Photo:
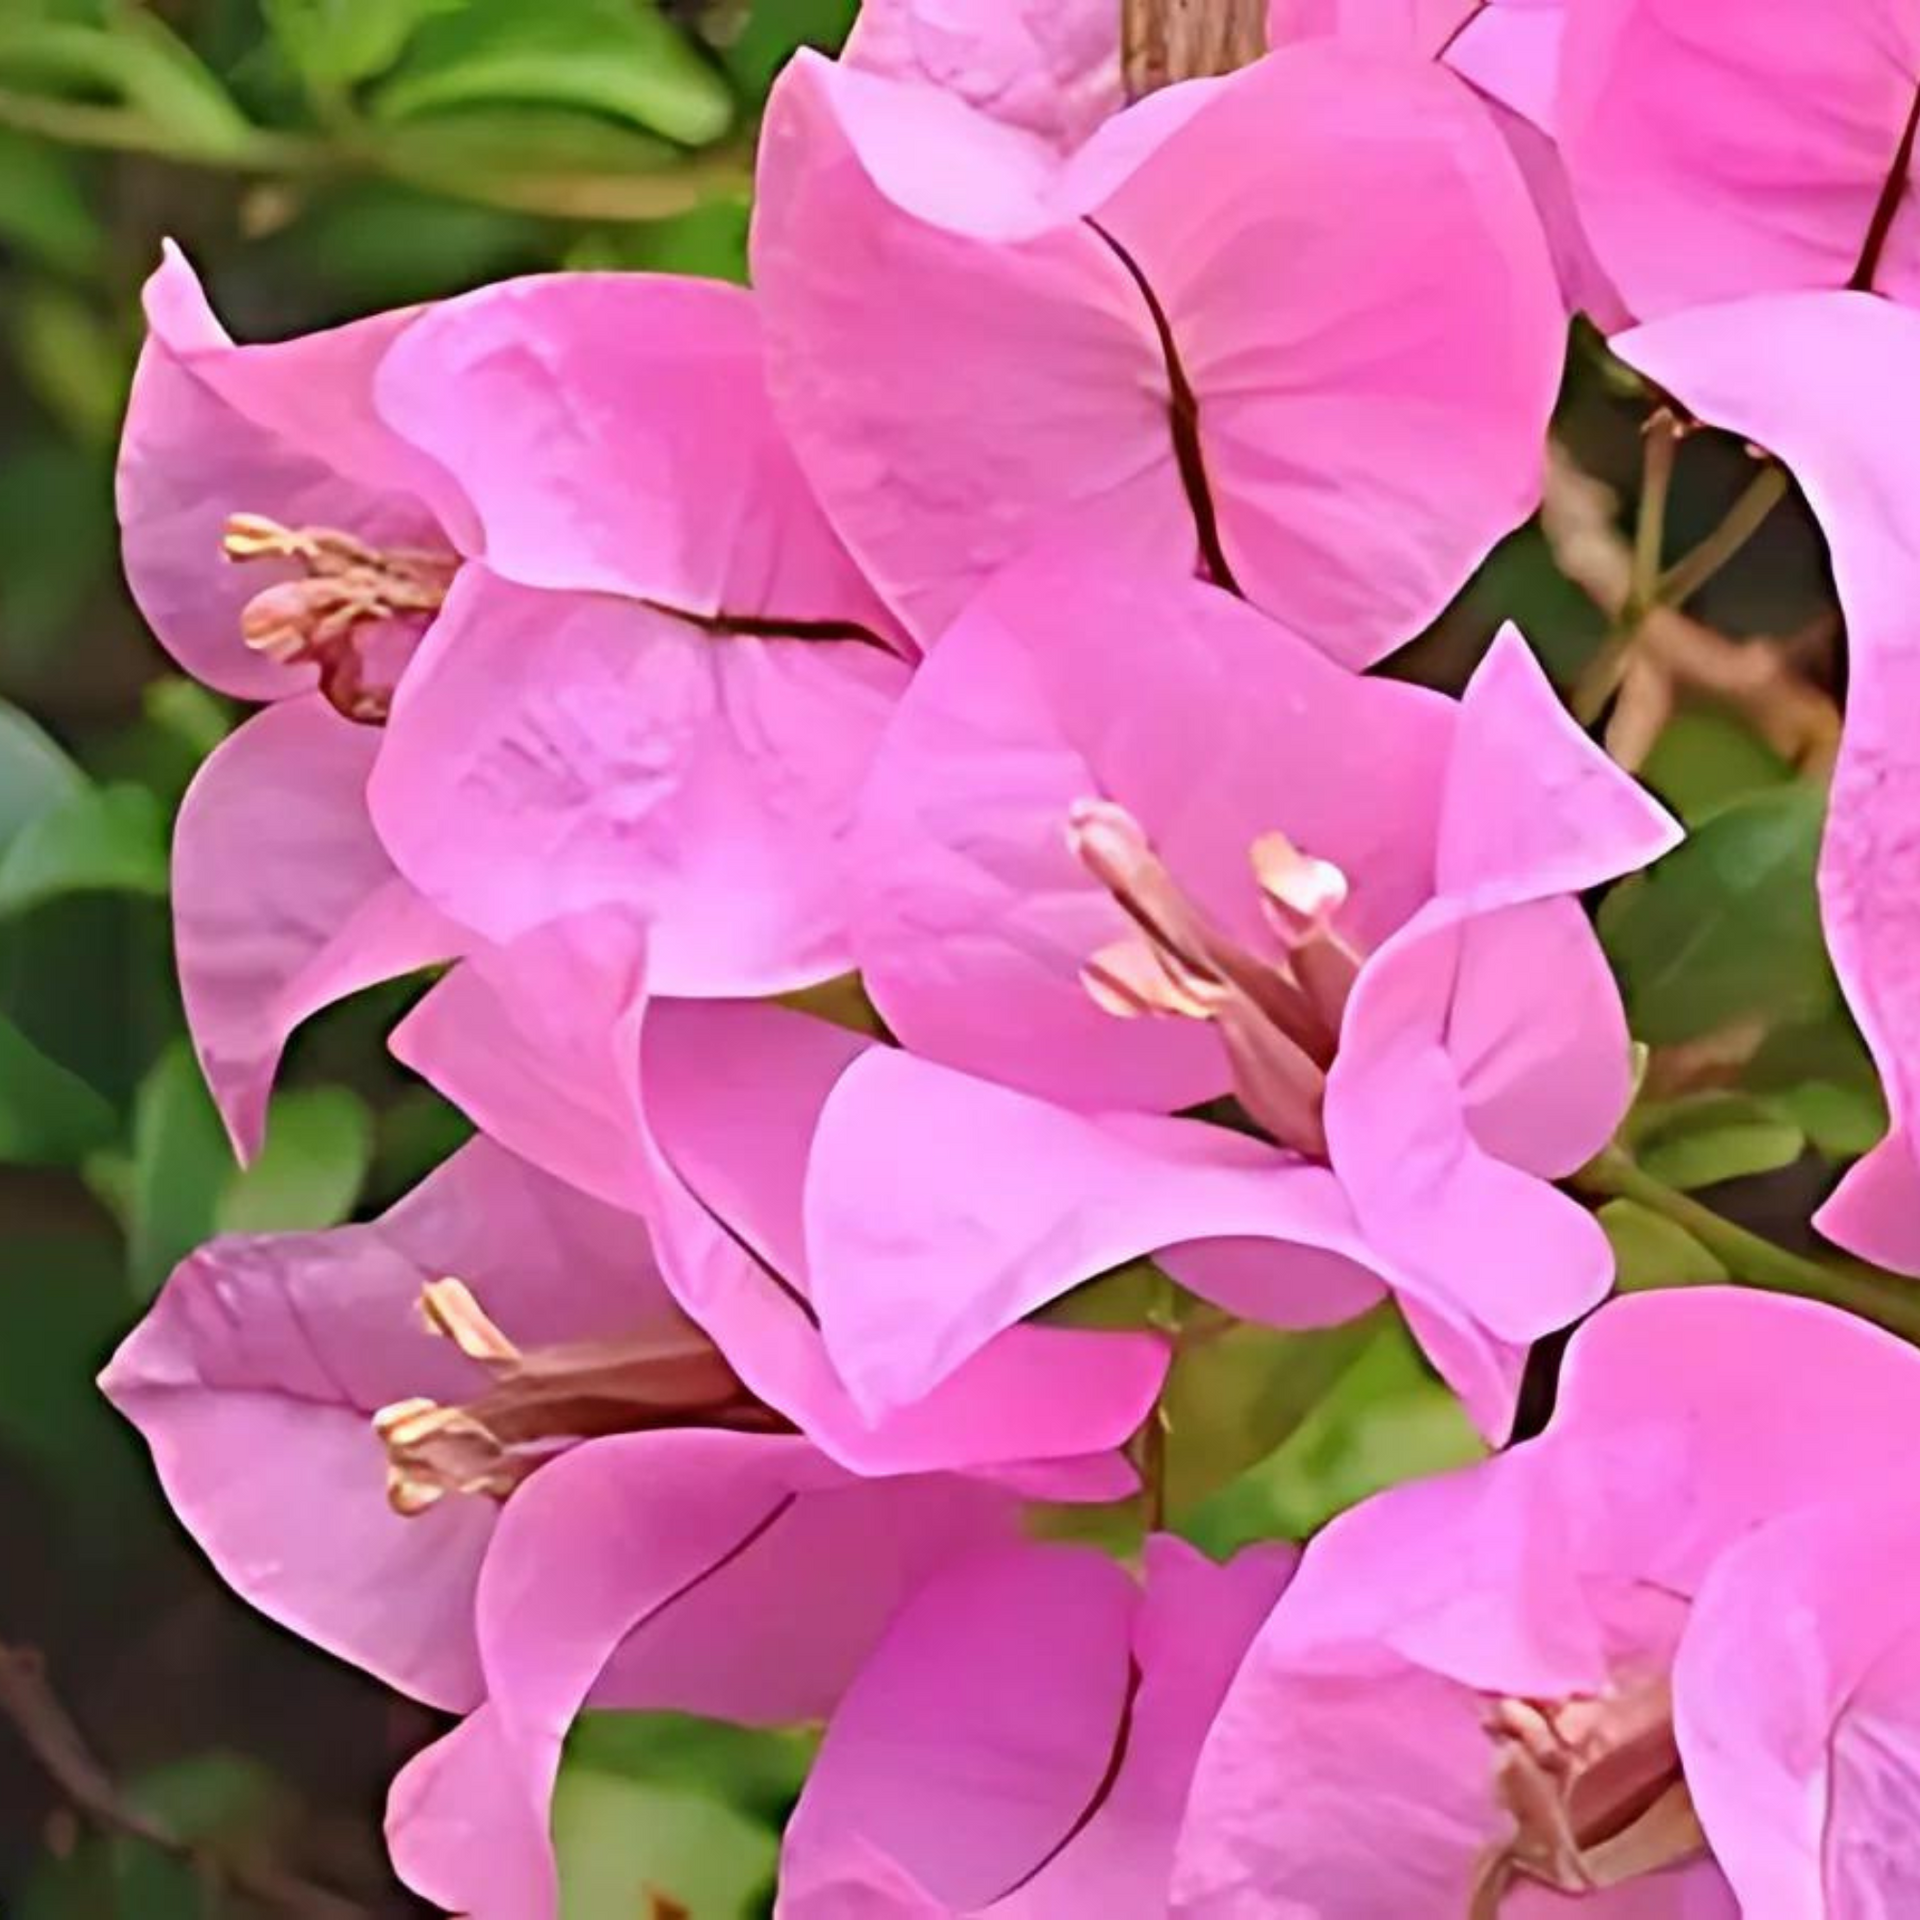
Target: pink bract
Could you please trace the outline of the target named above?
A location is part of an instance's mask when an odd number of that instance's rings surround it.
[[[1794,0],[1580,0],[1569,6],[1558,129],[1581,213],[1603,264],[1635,313],[1646,319],[1741,295],[1805,288],[1870,288],[1904,300],[1920,296],[1920,232],[1912,213],[1913,122],[1920,99],[1920,10],[1882,0],[1838,0],[1811,8]]]
[[[1472,99],[1441,73],[1320,44],[1290,49],[1226,80],[1174,87],[1105,122],[1069,161],[1036,137],[971,110],[953,94],[801,55],[775,90],[764,139],[753,257],[767,316],[770,382],[799,456],[837,528],[918,639],[933,642],[991,572],[1067,522],[1088,527],[1107,548],[1179,574],[1205,565],[1341,659],[1364,665],[1416,634],[1539,494],[1542,434],[1558,381],[1564,328],[1538,226],[1511,161]]]
[[[1522,1345],[1595,1304],[1612,1264],[1589,1214],[1548,1185],[1603,1146],[1628,1100],[1628,1040],[1616,992],[1573,895],[1670,847],[1674,825],[1577,732],[1512,632],[1500,638],[1460,704],[1412,687],[1356,678],[1219,590],[1064,553],[1040,556],[996,581],[921,671],[877,760],[856,839],[855,945],[877,1005],[906,1050],[867,1049],[826,1096],[806,1182],[807,1245],[827,1347],[868,1412],[908,1404],[996,1332],[1109,1266],[1165,1249],[1182,1280],[1244,1314],[1294,1325],[1345,1317],[1392,1285],[1439,1363],[1490,1432],[1504,1431]],[[1293,1010],[1278,976],[1297,964],[1262,886],[1277,844],[1343,876],[1333,947],[1306,942],[1335,973],[1327,1006]],[[1254,1133],[1167,1116],[1234,1092]],[[1197,943],[1220,955],[1220,974],[1191,975]],[[1095,872],[1108,859],[1141,866],[1139,878]],[[1141,948],[1130,914],[1164,930]],[[1139,971],[1158,942],[1162,974]]]
[[[989,1914],[1003,1920],[1081,1913],[1144,1920],[1165,1914],[1172,1850],[1197,1750],[1253,1629],[1283,1588],[1296,1556],[1284,1545],[1251,1550],[1223,1568],[1171,1536],[1148,1541],[1142,1583],[1102,1553],[1029,1545],[961,1562],[935,1576],[900,1612],[837,1709],[785,1837],[779,1910],[784,1920],[843,1920],[846,1915]]]
[[[1920,314],[1866,294],[1787,294],[1680,315],[1621,336],[1620,353],[1706,420],[1747,436],[1787,461],[1827,534],[1848,634],[1849,684],[1843,741],[1819,868],[1823,919],[1837,972],[1882,1076],[1894,1124],[1887,1139],[1854,1167],[1815,1220],[1824,1233],[1859,1254],[1909,1273],[1920,1273],[1920,1170],[1912,1131],[1920,1117],[1920,983],[1912,961],[1920,931],[1920,744],[1910,720],[1920,696],[1920,504],[1913,485],[1913,450],[1920,423]]]
[[[1616,1302],[1573,1339],[1554,1419],[1542,1439],[1470,1470],[1381,1495],[1329,1526],[1251,1648],[1202,1753],[1176,1871],[1175,1913],[1197,1917],[1310,1913],[1330,1885],[1354,1920],[1432,1911],[1541,1915],[1566,1910],[1547,1888],[1581,1894],[1580,1912],[1642,1916],[1867,1913],[1848,1893],[1867,1858],[1880,1888],[1907,1883],[1920,1857],[1894,1807],[1918,1788],[1908,1701],[1886,1722],[1890,1694],[1868,1693],[1850,1720],[1847,1690],[1879,1654],[1902,1659],[1914,1610],[1855,1577],[1865,1543],[1851,1490],[1862,1474],[1913,1445],[1920,1366],[1909,1348],[1848,1317],[1812,1304],[1714,1289]],[[1822,1866],[1818,1802],[1836,1789],[1843,1802],[1840,1850]],[[1610,1752],[1614,1783],[1591,1769]]]

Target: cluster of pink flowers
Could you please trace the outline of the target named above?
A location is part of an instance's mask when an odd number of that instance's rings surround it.
[[[1550,1912],[1858,1920],[1920,1908],[1920,1500],[1886,1469],[1920,1433],[1920,1353],[1835,1310],[1721,1288],[1614,1301],[1607,1239],[1562,1182],[1607,1145],[1632,1099],[1632,1039],[1581,896],[1668,851],[1679,827],[1579,729],[1511,627],[1456,699],[1364,671],[1423,629],[1536,503],[1572,310],[1699,418],[1754,439],[1792,467],[1830,535],[1852,646],[1851,714],[1821,878],[1834,959],[1887,1082],[1896,1125],[1821,1216],[1842,1246],[1920,1273],[1920,725],[1920,225],[1908,188],[1920,94],[1919,0],[1276,0],[1265,61],[1123,104],[1115,0],[872,0],[845,58],[798,57],[768,107],[754,239],[755,291],[643,274],[542,276],[276,345],[233,345],[178,255],[155,274],[120,478],[128,576],[160,640],[207,684],[261,706],[204,767],[177,827],[178,958],[195,1044],[238,1149],[257,1147],[282,1045],[305,1017],[376,980],[443,967],[391,1042],[479,1131],[383,1219],[322,1234],[221,1239],[186,1261],[103,1379],[219,1572],[267,1614],[461,1722],[396,1782],[388,1831],[402,1877],[446,1909],[501,1920],[556,1912],[548,1807],[566,1729],[584,1703],[826,1727],[783,1850],[781,1911],[802,1918],[1546,1915]],[[1163,1331],[1073,1328],[1042,1310],[1143,1255],[1225,1313],[1289,1329],[1346,1321],[1389,1296],[1491,1444],[1507,1439],[1529,1345],[1581,1319],[1546,1434],[1222,1566],[1162,1533],[1130,1564],[1034,1528],[1036,1510],[1126,1499],[1170,1358]],[[860,1032],[795,1004],[795,991],[857,972],[880,1021]]]

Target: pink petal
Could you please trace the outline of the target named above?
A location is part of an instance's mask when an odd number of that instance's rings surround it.
[[[1647,318],[1749,293],[1852,284],[1865,259],[1877,210],[1896,165],[1920,80],[1920,16],[1877,0],[1840,0],[1812,11],[1789,0],[1585,0],[1569,9],[1559,116],[1561,140],[1587,229],[1631,310]],[[1904,214],[1894,219],[1871,284],[1897,295],[1912,290],[1920,273],[1920,236]]]
[[[483,554],[494,572],[521,585],[611,593],[704,614],[873,622],[885,617],[816,506],[774,424],[761,373],[760,329],[752,295],[715,281],[637,274],[576,273],[513,280],[440,305],[417,322],[382,363],[376,392],[382,416],[459,478],[475,502]]]
[[[1257,1237],[1295,1243],[1365,1266],[1371,1260],[1330,1174],[1257,1143],[1195,1122],[1103,1119],[1079,1114],[893,1051],[875,1048],[843,1073],[824,1107],[808,1172],[806,1223],[815,1299],[827,1346],[856,1403],[870,1414],[910,1404],[1001,1332],[1079,1283],[1159,1247],[1197,1239]],[[1299,1322],[1323,1324],[1329,1280],[1349,1299],[1358,1291],[1344,1268],[1315,1260],[1300,1275]],[[1266,1318],[1293,1325],[1295,1299],[1277,1286]]]
[[[1152,1338],[1027,1329],[996,1342],[940,1391],[873,1424],[854,1406],[822,1347],[800,1231],[801,1172],[822,1103],[862,1042],[835,1027],[775,1008],[664,1003],[649,1017],[634,930],[604,918],[546,929],[501,952],[484,952],[441,983],[394,1036],[394,1049],[491,1132],[561,1177],[648,1217],[670,1285],[688,1313],[714,1337],[748,1385],[846,1463],[862,1473],[1043,1461],[1028,1490],[1059,1499],[1111,1498],[1115,1480],[1105,1452],[1132,1434],[1152,1403],[1168,1364],[1164,1346]],[[641,1096],[642,1022],[645,1018],[646,1097]]]
[[[1815,1221],[1830,1238],[1865,1256],[1920,1274],[1920,1181],[1910,1141],[1920,1106],[1911,1063],[1920,1059],[1920,988],[1909,958],[1920,935],[1920,898],[1908,877],[1913,862],[1911,822],[1920,805],[1920,760],[1909,719],[1920,693],[1920,630],[1914,610],[1920,587],[1920,518],[1910,481],[1911,449],[1920,426],[1920,315],[1866,295],[1799,295],[1772,298],[1664,321],[1621,337],[1626,357],[1708,420],[1749,436],[1790,463],[1827,535],[1848,628],[1850,670],[1846,727],[1819,870],[1823,916],[1836,971],[1886,1084],[1894,1125],[1888,1141],[1854,1170]]]
[[[485,1717],[456,1736],[453,1751],[419,1759],[395,1785],[388,1834],[401,1875],[428,1898],[480,1920],[548,1920],[557,1900],[547,1814],[563,1735],[606,1668],[605,1698],[630,1707],[646,1705],[773,1723],[822,1714],[847,1684],[896,1605],[942,1562],[1003,1540],[1011,1513],[1003,1497],[960,1481],[849,1482],[799,1440],[689,1432],[626,1436],[585,1445],[540,1471],[505,1507],[480,1585],[476,1622],[489,1691]]]
[[[480,1696],[480,1677],[469,1617],[474,1583],[498,1510],[486,1499],[453,1499],[408,1520],[388,1508],[374,1411],[417,1395],[457,1403],[482,1383],[481,1371],[425,1328],[418,1307],[425,1284],[450,1272],[466,1280],[510,1335],[531,1343],[623,1330],[668,1308],[638,1223],[594,1206],[484,1140],[472,1143],[375,1224],[323,1233],[216,1240],[181,1266],[101,1376],[102,1389],[148,1439],[168,1501],[224,1577],[267,1615],[393,1685],[441,1707],[466,1708]]]
[[[443,544],[438,514],[453,522],[461,510],[456,491],[424,459],[382,433],[369,410],[373,369],[412,316],[389,314],[275,346],[235,347],[214,317],[187,261],[170,245],[144,293],[149,330],[130,399],[116,482],[126,574],[142,613],[162,643],[190,674],[245,700],[282,698],[313,685],[311,668],[284,666],[248,649],[241,635],[241,609],[275,577],[267,562],[236,566],[223,557],[222,536],[231,513],[261,513],[290,526],[332,526],[377,545]]]
[[[1758,1528],[1715,1563],[1696,1601],[1675,1669],[1675,1720],[1690,1790],[1717,1857],[1748,1910],[1795,1920],[1890,1913],[1920,1897],[1920,1850],[1913,1819],[1920,1806],[1920,1722],[1913,1707],[1920,1682],[1920,1623],[1909,1584],[1886,1576],[1920,1549],[1920,1504],[1882,1495],[1804,1509]]]
[[[180,809],[172,858],[176,949],[188,1022],[203,1070],[240,1154],[249,1156],[260,1144],[270,1088],[286,1038],[304,1019],[340,998],[460,952],[467,936],[411,889],[390,863],[366,814],[365,790],[381,735],[343,720],[317,696],[288,701],[248,721],[204,763]]]
[[[1118,15],[1104,0],[1020,0],[1010,7],[1001,0],[866,0],[842,57],[848,64],[946,89],[985,113],[1031,131],[1063,149],[1071,149],[1124,105]]]
[[[1443,811],[1437,864],[1438,890],[1480,910],[1580,891],[1638,869],[1670,850],[1684,836],[1678,823],[1583,733],[1560,703],[1516,627],[1504,627],[1464,690]]]
[[[1128,921],[1068,852],[1066,819],[1075,800],[1107,796],[1131,809],[1183,885],[1242,940],[1267,945],[1249,858],[1254,841],[1277,828],[1355,879],[1349,931],[1364,943],[1384,937],[1431,891],[1431,827],[1452,718],[1447,704],[1421,690],[1354,678],[1214,587],[1139,572],[1075,541],[1034,552],[988,587],[918,674],[885,741],[864,798],[852,857],[859,891],[854,935],[866,981],[892,1028],[916,1051],[1079,1106],[1184,1107],[1223,1090],[1226,1066],[1212,1035],[1179,1022],[1120,1023],[1094,1006],[1080,981],[1084,963],[1127,931]],[[1190,743],[1207,740],[1210,778],[1194,782]]]
[[[652,972],[659,991],[708,995],[783,990],[845,969],[843,840],[858,785],[908,669],[897,657],[855,642],[722,637],[628,599],[523,589],[473,565],[464,571],[403,687],[369,796],[383,837],[403,869],[431,898],[495,938],[509,938],[548,919],[605,905],[628,905],[650,918]]]
[[[833,1884],[852,1878],[864,1851],[879,1848],[944,1911],[988,1911],[1007,1920],[1070,1912],[1147,1916],[1165,1913],[1167,1865],[1194,1755],[1240,1650],[1284,1582],[1292,1557],[1285,1549],[1257,1551],[1223,1570],[1171,1538],[1151,1541],[1144,1595],[1112,1560],[1083,1550],[1027,1546],[960,1564],[932,1583],[901,1613],[837,1712],[787,1836],[782,1878],[826,1887],[827,1905],[786,1897],[783,1914],[835,1916]],[[1032,1703],[1044,1693],[1049,1712],[1036,1722]],[[826,1863],[847,1856],[838,1876]]]
[[[1539,492],[1539,435],[1558,379],[1562,324],[1537,226],[1510,163],[1469,97],[1439,75],[1308,46],[1204,90],[1176,90],[1106,124],[1063,174],[1009,132],[934,97],[802,59],[776,91],[765,149],[755,267],[768,304],[773,387],[800,454],[838,527],[917,635],[931,640],[987,574],[1059,524],[1081,522],[1152,567],[1193,566],[1202,541],[1175,458],[1165,351],[1136,267],[1164,314],[1197,400],[1208,486],[1225,555],[1249,595],[1341,659],[1364,664],[1419,631]],[[1419,235],[1384,244],[1411,216],[1403,181],[1423,178]],[[1455,482],[1442,490],[1410,482],[1439,458]],[[1344,182],[1338,205],[1305,184],[1336,175]]]
[[[1504,0],[1483,0],[1476,13],[1456,30],[1443,50],[1446,64],[1486,95],[1548,135],[1554,131],[1566,7],[1561,0]]]
[[[1862,1460],[1899,1458],[1920,1441],[1920,1359],[1910,1347],[1853,1316],[1809,1301],[1725,1288],[1629,1296],[1607,1305],[1573,1340],[1563,1372],[1552,1432],[1564,1436],[1570,1455],[1614,1456],[1617,1487],[1658,1490],[1595,1505],[1608,1559],[1637,1568],[1641,1578],[1682,1593],[1696,1589],[1717,1556],[1758,1522],[1856,1483]]]

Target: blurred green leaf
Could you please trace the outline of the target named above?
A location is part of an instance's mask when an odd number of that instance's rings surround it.
[[[1622,1292],[1723,1282],[1730,1276],[1717,1258],[1681,1227],[1633,1201],[1617,1198],[1600,1207],[1597,1216],[1613,1249],[1616,1263],[1616,1286]]]
[[[1819,1019],[1782,1026],[1770,1032],[1742,1076],[1750,1088],[1767,1093],[1804,1130],[1815,1149],[1830,1160],[1845,1161],[1864,1153],[1881,1138],[1889,1124],[1885,1096],[1871,1057],[1845,1008],[1836,1002]]]
[[[104,26],[15,18],[0,22],[0,77],[48,91],[86,95],[106,93],[162,131],[182,147],[207,158],[230,158],[244,150],[252,128],[216,77],[158,15],[136,5],[114,5]]]
[[[1599,916],[1600,935],[1623,988],[1634,1034],[1652,1045],[1679,1043],[1753,1015],[1777,1021],[1804,1017],[1832,1002],[1836,991],[1821,932],[1814,878],[1825,805],[1824,793],[1811,784],[1797,783],[1737,801],[1702,821],[1684,843],[1649,872],[1613,890]]]
[[[1647,1174],[1683,1191],[1778,1170],[1794,1163],[1806,1148],[1806,1137],[1798,1125],[1774,1103],[1750,1094],[1712,1092],[1656,1105],[1635,1116],[1631,1131],[1632,1151]]]
[[[1486,1449],[1455,1397],[1429,1372],[1402,1323],[1386,1323],[1289,1436],[1270,1456],[1199,1506],[1177,1530],[1211,1555],[1222,1558],[1250,1542],[1272,1538],[1304,1539],[1338,1513],[1388,1486],[1484,1458]]]
[[[1732,712],[1722,706],[1684,706],[1662,730],[1642,771],[1643,780],[1689,825],[1698,824],[1728,804],[1760,791],[1785,785],[1793,779],[1793,769]]]
[[[774,1829],[702,1794],[568,1764],[562,1770],[554,1798],[553,1833],[561,1880],[561,1920],[631,1920],[650,1911],[652,1900],[670,1902],[702,1920],[742,1920],[765,1912],[779,1851]]]
[[[44,1856],[17,1907],[9,1909],[9,1920],[205,1920],[201,1884],[190,1865],[148,1844],[123,1836],[87,1835],[66,1857]]]
[[[77,179],[73,157],[53,145],[6,130],[0,130],[0,239],[46,269],[74,277],[88,276],[99,268],[105,251],[105,233]]]
[[[1825,1158],[1839,1163],[1856,1158],[1870,1150],[1888,1130],[1888,1115],[1884,1097],[1877,1083],[1862,1084],[1825,1080],[1809,1080],[1772,1096],[1775,1105],[1803,1131],[1808,1141]]]
[[[680,217],[587,233],[569,252],[565,264],[574,271],[634,270],[693,275],[747,284],[750,199],[743,195],[717,195]]]
[[[153,794],[132,784],[83,789],[28,824],[0,854],[0,913],[16,912],[66,893],[92,891],[130,892],[162,897],[167,892],[168,870],[165,823]]]
[[[189,1046],[181,1039],[167,1049],[139,1090],[133,1119],[133,1183],[128,1228],[130,1277],[138,1298],[151,1299],[179,1261],[214,1233],[221,1198],[238,1165]]]
[[[76,440],[106,448],[116,440],[134,360],[132,343],[73,289],[51,280],[39,280],[21,289],[10,311],[10,331],[15,361],[21,376],[50,415]]]
[[[297,70],[322,89],[348,88],[390,69],[419,25],[433,14],[458,8],[462,0],[263,0],[263,11],[271,31]]]
[[[858,10],[858,0],[755,0],[743,29],[723,48],[724,63],[744,96],[757,103],[764,99],[775,77],[797,49],[808,45],[830,54],[838,51],[849,33]]]
[[[28,1165],[75,1165],[115,1136],[118,1120],[111,1106],[86,1081],[39,1050],[13,1022],[0,1015],[0,1162]]]
[[[12,705],[0,701],[0,848],[8,847],[27,826],[72,797],[85,792],[85,777],[75,763],[33,719]]]
[[[27,672],[48,668],[57,650],[71,645],[74,626],[101,581],[112,576],[114,539],[110,461],[104,449],[63,437],[49,429],[12,438],[0,463],[0,668]]]
[[[249,1756],[217,1750],[188,1755],[142,1773],[124,1784],[125,1798],[178,1838],[190,1843],[245,1844],[256,1840],[285,1814],[287,1792],[268,1767]]]
[[[566,1752],[569,1765],[662,1785],[696,1789],[778,1824],[799,1793],[816,1741],[811,1735],[793,1731],[760,1731],[681,1714],[592,1711],[579,1716],[568,1735]]]
[[[252,1164],[234,1176],[216,1207],[215,1226],[220,1232],[247,1233],[310,1231],[336,1226],[350,1217],[365,1183],[373,1153],[373,1118],[365,1103],[349,1091],[333,1086],[281,1092],[271,1103],[263,1148]]]
[[[457,11],[426,21],[413,37],[403,61],[376,93],[380,115],[395,120],[447,108],[513,101],[583,108],[633,123],[687,146],[710,144],[726,131],[733,117],[732,95],[722,79],[660,11],[632,0],[546,0],[535,9],[520,0],[470,0]]]

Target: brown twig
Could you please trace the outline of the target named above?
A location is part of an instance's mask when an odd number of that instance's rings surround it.
[[[1176,81],[1228,73],[1259,59],[1266,51],[1266,0],[1122,0],[1124,69],[1129,98],[1138,99]]]
[[[1842,719],[1832,699],[1802,676],[1796,660],[1810,636],[1736,642],[1675,608],[1655,606],[1644,614],[1607,731],[1607,748],[1624,766],[1640,766],[1683,694],[1710,698],[1739,712],[1770,747],[1797,768],[1817,772],[1830,768],[1838,747]],[[1550,446],[1541,528],[1557,565],[1610,619],[1618,620],[1631,603],[1635,578],[1635,552],[1616,524],[1618,501],[1613,489],[1577,466],[1558,443]]]
[[[186,1862],[213,1883],[228,1886],[273,1909],[306,1920],[365,1920],[365,1910],[358,1904],[305,1881],[275,1863],[240,1856],[183,1839],[128,1800],[93,1753],[73,1719],[52,1689],[41,1658],[30,1650],[0,1645],[0,1717],[11,1723],[34,1758],[77,1813],[99,1829],[136,1839]]]

